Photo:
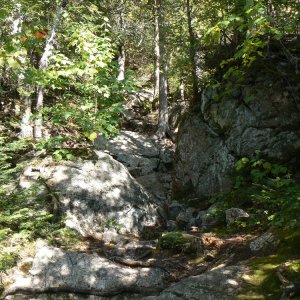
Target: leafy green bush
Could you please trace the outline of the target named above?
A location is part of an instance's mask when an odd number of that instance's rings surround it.
[[[239,221],[234,225],[234,229],[246,229],[253,230],[266,228],[271,225],[286,228],[295,228],[300,225],[299,217],[300,213],[300,184],[294,179],[286,166],[271,163],[263,159],[259,158],[259,152],[256,152],[256,158],[252,159],[245,157],[241,159],[235,165],[234,188],[230,193],[215,195],[211,201],[220,203],[224,210],[231,207],[239,207],[245,209],[250,213],[250,217],[244,220]]]

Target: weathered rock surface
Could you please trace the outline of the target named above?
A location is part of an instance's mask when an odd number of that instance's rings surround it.
[[[206,210],[199,211],[195,219],[195,223],[197,227],[203,228],[203,229],[212,227],[217,224],[217,223],[222,221],[216,213],[219,209],[218,205],[216,204],[214,204]]]
[[[277,245],[278,245],[279,241],[274,235],[271,231],[268,231],[266,232],[254,240],[250,243],[250,249],[255,252],[258,251],[268,248],[272,248]]]
[[[166,198],[167,189],[166,189],[161,181],[161,177],[159,177],[159,173],[152,173],[144,176],[138,177],[135,179],[143,186],[145,190],[154,195],[157,199],[163,200],[167,199]]]
[[[225,211],[226,219],[227,226],[232,224],[236,221],[241,218],[248,218],[249,216],[249,214],[243,210],[239,208],[230,208]]]
[[[231,95],[218,97],[215,90],[209,88],[203,93],[201,101],[201,108],[186,115],[180,126],[178,134],[178,141],[175,158],[174,197],[180,198],[188,194],[200,197],[204,200],[215,193],[229,190],[231,186],[231,178],[227,175],[237,160],[244,156],[253,157],[255,150],[261,150],[261,156],[267,160],[282,163],[287,163],[291,162],[294,166],[300,163],[300,116],[295,97],[296,93],[290,92],[279,83],[271,89],[264,85],[263,81],[250,86],[244,86],[243,90],[233,91]]]
[[[110,153],[118,158],[121,157],[120,160],[122,159],[122,155],[126,156],[130,154],[131,155],[138,155],[138,156],[151,158],[159,156],[159,151],[155,144],[153,143],[151,139],[146,136],[136,132],[128,131],[121,131],[119,135],[114,138],[107,141],[103,140],[101,136],[96,138],[94,142],[96,148],[100,150],[106,150],[110,152]]]
[[[141,133],[123,130],[117,137],[107,140],[101,135],[98,136],[94,142],[95,147],[98,149],[104,150],[111,154],[114,158],[123,164],[128,169],[132,176],[136,178],[146,190],[159,200],[163,201],[167,200],[170,194],[171,184],[171,179],[170,170],[172,167],[173,160],[174,146],[172,142],[155,140]]]
[[[158,296],[151,296],[142,298],[142,300],[197,300],[201,299],[210,300],[225,300],[234,299],[242,285],[242,281],[241,277],[246,269],[244,266],[231,266],[229,267],[219,266],[200,275],[188,277],[189,278],[184,279],[165,290]]]
[[[61,250],[58,248],[44,246],[39,248],[33,260],[32,266],[27,274],[20,272],[15,275],[15,281],[6,292],[6,295],[11,294],[33,294],[54,293],[58,292],[90,295],[103,296],[113,296],[124,292],[137,293],[144,293],[162,290],[166,273],[159,268],[131,268],[118,265],[107,259],[102,258],[95,254],[92,255]],[[29,295],[22,299],[31,299]]]
[[[155,226],[157,219],[157,206],[152,198],[134,178],[130,174],[124,166],[109,155],[100,151],[96,151],[98,157],[93,161],[85,161],[69,162],[56,166],[50,166],[39,169],[38,177],[42,177],[46,180],[47,188],[55,193],[60,210],[66,215],[66,225],[76,230],[81,234],[85,236],[101,232],[106,228],[115,227],[121,233],[128,233],[136,235],[140,235],[144,228],[148,226]],[[33,172],[36,178],[36,172]]]

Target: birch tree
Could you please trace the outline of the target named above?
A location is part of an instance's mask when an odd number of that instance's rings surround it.
[[[125,29],[126,31],[125,24],[125,4],[124,0],[122,0],[121,3],[121,7],[119,11],[119,23],[121,35],[119,48],[118,65],[119,67],[118,80],[124,80],[125,78],[125,64],[126,60],[125,37]]]
[[[50,34],[46,41],[44,51],[41,58],[39,62],[39,69],[42,71],[46,71],[48,67],[49,63],[49,59],[53,53],[54,45],[56,38],[57,32],[57,28],[61,20],[62,14],[67,4],[68,0],[62,0],[60,4],[57,9],[53,22]],[[36,89],[37,91],[36,110],[37,116],[35,121],[34,132],[34,137],[37,141],[43,137],[43,129],[42,131],[43,123],[42,115],[41,111],[44,105],[44,85],[38,85]]]
[[[153,98],[157,97],[159,93],[159,84],[160,64],[160,48],[159,44],[160,40],[159,23],[159,17],[158,13],[159,13],[157,6],[158,5],[157,0],[155,0],[154,7],[154,87]]]

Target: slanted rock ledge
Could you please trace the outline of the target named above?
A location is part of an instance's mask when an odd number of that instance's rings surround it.
[[[150,292],[157,292],[163,289],[166,276],[166,272],[158,268],[131,268],[118,265],[107,259],[100,257],[96,254],[88,254],[65,251],[61,249],[47,246],[44,246],[38,249],[33,261],[32,267],[27,274],[17,271],[15,275],[15,281],[4,295],[3,299],[11,299],[8,295],[21,294],[25,294],[29,295],[33,294],[54,293],[68,293],[92,295],[103,296],[111,296],[125,292],[146,294]]]

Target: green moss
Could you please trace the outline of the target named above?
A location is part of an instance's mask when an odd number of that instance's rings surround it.
[[[11,268],[16,264],[18,257],[17,253],[13,252],[11,253],[2,253],[0,256],[0,271],[3,271]]]
[[[280,281],[276,273],[279,267],[282,269],[281,273],[286,279],[292,283],[300,284],[300,233],[299,229],[294,231],[277,231],[276,235],[281,238],[281,242],[279,246],[276,254],[262,257],[257,257],[248,261],[248,265],[250,269],[248,273],[244,275],[245,285],[244,291],[238,296],[238,299],[279,299],[282,293],[281,288],[282,283]]]
[[[171,250],[178,253],[182,252],[187,253],[196,253],[199,251],[201,246],[201,242],[199,238],[192,235],[179,232],[169,232],[171,233],[167,233],[160,238],[158,242],[158,249],[164,249]]]

